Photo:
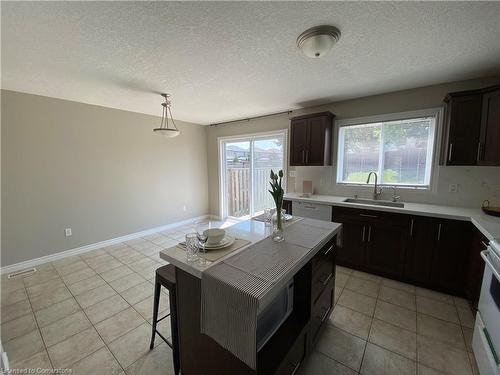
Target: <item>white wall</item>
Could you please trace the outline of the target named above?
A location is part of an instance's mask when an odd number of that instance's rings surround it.
[[[207,174],[207,127],[176,121],[182,134],[173,140],[154,135],[152,129],[161,122],[158,117],[51,98],[2,90],[1,103],[2,137],[2,179],[2,247],[1,258],[2,266],[36,258],[206,214],[208,209]],[[64,237],[64,230],[70,226],[74,234],[70,237]]]

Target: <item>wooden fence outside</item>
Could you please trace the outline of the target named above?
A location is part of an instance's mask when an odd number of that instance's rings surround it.
[[[229,216],[240,217],[250,214],[250,168],[228,168],[227,173],[228,213]],[[255,188],[253,193],[255,211],[260,211],[267,207],[273,207],[274,203],[271,195],[268,191],[270,178],[269,178],[271,167],[267,168],[254,168],[254,174]]]

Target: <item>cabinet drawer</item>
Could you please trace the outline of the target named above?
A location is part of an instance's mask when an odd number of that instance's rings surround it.
[[[307,333],[305,329],[299,336],[296,340],[289,352],[281,364],[278,370],[274,375],[291,375],[296,374],[304,358],[306,351]]]
[[[313,344],[314,344],[317,338],[322,325],[327,320],[333,306],[334,294],[334,281],[335,280],[331,279],[327,286],[323,291],[317,302],[313,307],[311,313],[311,321],[310,325],[311,331],[311,336]]]
[[[295,216],[297,216],[315,219],[327,221],[331,221],[332,213],[332,208],[330,205],[320,204],[298,201],[292,201],[292,211]]]
[[[409,222],[409,216],[404,214],[391,213],[380,211],[363,209],[340,207],[334,207],[333,212],[332,221],[337,222],[351,221],[352,222],[364,222],[373,223],[382,222],[385,224],[392,224],[402,226],[407,226]]]
[[[321,263],[327,261],[331,263],[334,262],[335,256],[337,236],[335,236],[325,244],[322,249],[313,257],[312,262],[313,272],[319,267]]]
[[[318,299],[323,291],[332,280],[334,280],[334,266],[332,262],[323,261],[313,275],[312,280],[311,290],[312,303],[315,304],[317,303]]]

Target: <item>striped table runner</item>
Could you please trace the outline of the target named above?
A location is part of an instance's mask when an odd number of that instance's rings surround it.
[[[325,223],[310,219],[304,219],[285,228],[285,241],[277,243],[267,238],[251,246],[239,253],[211,267],[203,272],[201,280],[201,332],[211,337],[223,347],[232,353],[251,368],[256,370],[257,354],[257,319],[261,301],[264,296],[271,291],[278,281],[291,270],[298,261],[305,256],[336,228],[334,223]]]

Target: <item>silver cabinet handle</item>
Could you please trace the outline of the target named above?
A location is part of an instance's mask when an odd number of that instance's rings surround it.
[[[291,375],[295,375],[297,372],[302,362],[303,361],[299,361],[295,366],[291,374]]]
[[[449,148],[448,157],[448,161],[451,161],[452,155],[453,145],[454,144],[450,143]]]
[[[330,281],[333,276],[333,273],[331,273],[322,281],[321,282],[323,286],[327,285],[329,281]]]
[[[437,240],[440,241],[441,233],[442,225],[440,222],[438,226],[438,231]]]
[[[368,241],[366,242],[370,242],[371,240],[371,227],[370,225],[368,232]]]
[[[410,236],[413,237],[414,220],[415,219],[411,219],[410,228]]]
[[[477,153],[477,158],[476,158],[478,162],[480,160],[481,152],[481,142],[478,142]]]
[[[302,150],[302,164],[305,164],[305,150]]]
[[[323,255],[328,255],[333,249],[334,247],[333,243],[328,249],[328,250],[323,253]]]
[[[315,206],[312,206],[304,205],[304,208],[316,210],[319,208]]]
[[[365,242],[365,226],[363,226],[362,231],[362,242]]]
[[[379,217],[375,215],[363,214],[359,214],[359,216],[373,218],[377,218]]]

